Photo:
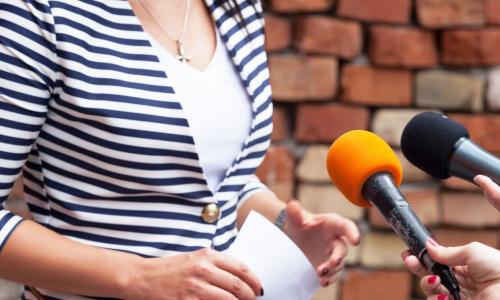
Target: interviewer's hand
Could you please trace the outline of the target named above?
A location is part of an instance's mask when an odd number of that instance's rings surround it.
[[[284,230],[293,241],[298,245],[308,258],[316,269],[318,275],[322,286],[327,286],[336,280],[336,275],[343,268],[344,264],[343,259],[347,254],[348,248],[348,244],[354,245],[358,245],[360,241],[360,234],[358,229],[354,222],[335,213],[319,214],[313,214],[301,208],[299,201],[289,201],[287,205],[287,210],[288,218]]]
[[[500,186],[499,186],[488,177],[487,177],[483,175],[478,175],[474,177],[474,181],[482,188],[485,195],[489,202],[499,211],[500,211]]]
[[[135,270],[130,270],[137,274],[132,280],[127,299],[163,299],[167,300],[180,299],[211,299],[215,300],[224,299],[254,299],[261,294],[261,284],[258,278],[242,263],[227,255],[210,249],[204,249],[196,251],[169,257],[145,259],[141,265]]]
[[[500,251],[477,242],[457,247],[442,247],[432,242],[428,241],[426,246],[431,257],[437,262],[453,267],[457,279],[461,288],[461,293],[462,300],[495,300],[500,298]],[[441,285],[439,277],[434,275],[426,275],[425,277],[426,272],[416,257],[405,251],[402,254],[406,267],[413,273],[419,276],[425,276],[420,280],[420,287],[429,300],[440,300],[451,299],[445,287]]]

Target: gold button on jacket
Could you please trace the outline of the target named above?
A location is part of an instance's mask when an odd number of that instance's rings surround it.
[[[213,223],[219,219],[220,211],[219,207],[215,204],[214,203],[210,203],[205,206],[202,211],[202,219],[206,222],[210,224]]]

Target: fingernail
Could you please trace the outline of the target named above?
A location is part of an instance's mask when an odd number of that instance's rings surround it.
[[[321,276],[325,276],[329,273],[329,269],[328,268],[324,268],[321,272]]]
[[[430,238],[429,237],[428,241],[430,244],[436,247],[440,245],[434,240],[435,239]]]
[[[324,287],[330,286],[329,285],[329,281],[326,281],[324,285]]]
[[[264,296],[264,291],[262,287],[261,286],[260,292],[260,296]]]
[[[447,300],[448,299],[448,295],[444,294],[440,294],[439,296],[438,294],[438,300]]]
[[[434,284],[436,282],[437,278],[437,277],[435,274],[434,276],[430,276],[428,279],[428,283],[430,284]]]

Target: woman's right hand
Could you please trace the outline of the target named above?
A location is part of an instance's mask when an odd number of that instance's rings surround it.
[[[485,195],[489,202],[499,211],[500,211],[500,186],[499,186],[488,177],[483,175],[478,175],[474,177],[474,182],[480,186],[482,188]]]
[[[435,261],[452,267],[461,288],[461,293],[462,300],[492,300],[499,299],[500,291],[500,251],[485,245],[478,242],[474,242],[463,246],[455,247],[444,247],[428,241],[426,246],[430,255]],[[426,273],[416,257],[411,255],[407,252],[402,254],[406,265],[409,270],[416,275],[423,276],[420,282],[420,287],[429,300],[445,300],[452,299],[445,288],[441,285],[439,276],[431,275],[424,276]]]
[[[201,249],[201,250],[169,257],[144,259],[138,269],[131,275],[130,286],[126,294],[127,299],[218,299],[255,299],[263,293],[260,281],[244,264],[226,254],[209,249]]]

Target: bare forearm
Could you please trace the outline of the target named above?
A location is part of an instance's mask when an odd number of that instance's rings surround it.
[[[64,293],[94,296],[124,298],[126,286],[131,279],[131,273],[141,262],[142,258],[133,255],[86,245],[78,243],[49,230],[31,221],[25,221],[15,230],[0,254],[0,277],[25,284]]]
[[[250,211],[253,210],[259,213],[268,219],[272,222],[275,221],[280,211],[286,206],[284,202],[278,199],[274,193],[270,191],[264,191],[253,194],[238,210],[237,224],[238,228],[240,228]]]

